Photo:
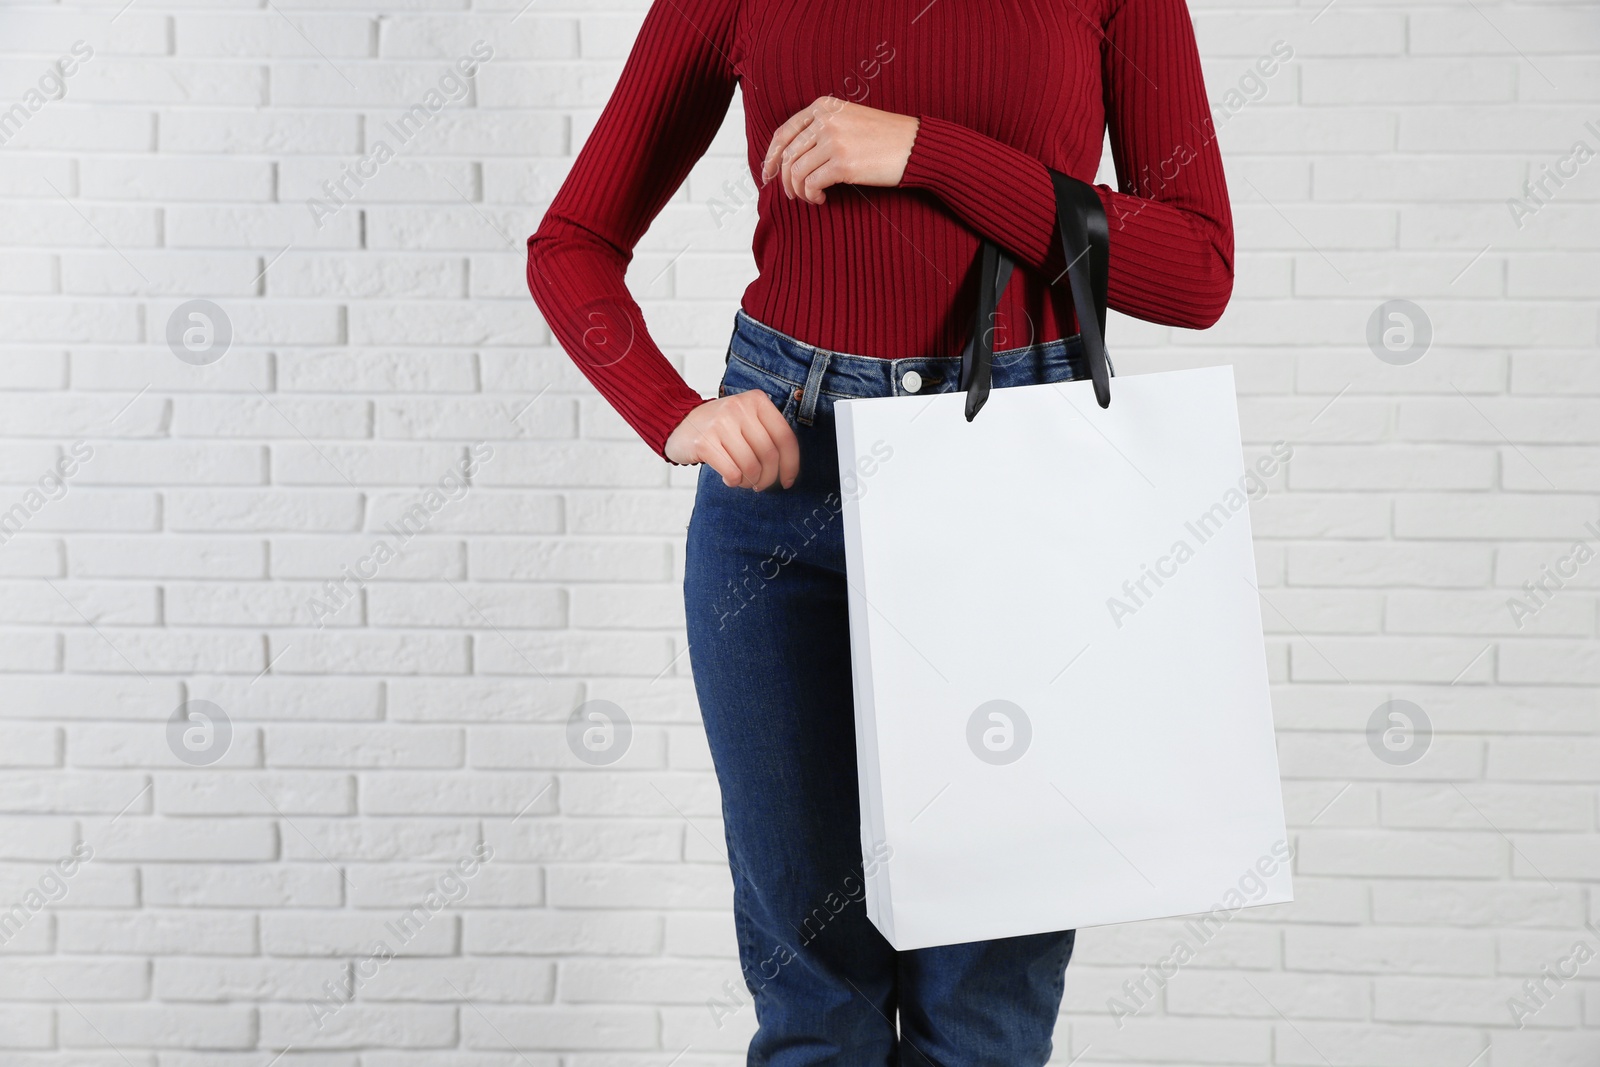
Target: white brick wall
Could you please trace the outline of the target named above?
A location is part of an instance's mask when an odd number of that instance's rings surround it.
[[[754,1019],[747,1004],[718,1025],[707,1005],[736,979],[716,791],[688,677],[678,586],[693,474],[660,464],[595,396],[552,340],[525,291],[522,246],[605,100],[645,9],[642,0],[417,0],[391,8],[316,0],[90,0],[0,7],[0,115],[21,101],[0,153],[0,506],[24,505],[0,558],[0,912],[0,1063],[8,1067],[657,1067],[734,1065]],[[1519,226],[1506,202],[1575,154],[1600,152],[1600,5],[1577,3],[1197,2],[1194,12],[1235,204],[1239,252],[1234,302],[1214,330],[1189,334],[1117,317],[1111,335],[1123,371],[1233,362],[1250,449],[1291,442],[1289,471],[1253,510],[1300,900],[1232,921],[1159,991],[1149,977],[1183,934],[1178,922],[1085,932],[1070,972],[1057,1062],[1402,1067],[1596,1067],[1600,1062],[1600,957],[1600,904],[1600,559],[1590,560],[1519,627],[1505,603],[1582,541],[1600,543],[1600,292],[1600,161],[1589,161]],[[753,211],[739,208],[742,124],[736,114],[640,248],[631,279],[658,337],[703,392],[712,389],[748,258]],[[472,86],[318,224],[308,206],[481,40],[494,50]],[[567,751],[565,719],[583,700],[624,707],[635,732],[621,763],[588,768]],[[1423,760],[1393,767],[1368,747],[1368,716],[1392,698],[1424,707],[1436,733]],[[224,309],[233,345],[214,366],[181,363],[164,340],[175,310],[200,297]],[[1368,349],[1368,319],[1391,298],[1421,305],[1434,337],[1421,361],[1391,366]],[[195,699],[220,707],[232,737],[192,766],[176,757],[167,720]],[[493,452],[414,538],[387,530],[481,443]],[[329,594],[382,538],[405,548],[340,607]],[[1546,969],[1579,970],[1520,1028],[1508,1004]],[[1119,1027],[1107,1002],[1142,977],[1153,994]],[[62,100],[27,96],[76,45]],[[1249,72],[1277,41],[1294,57],[1258,83]],[[65,487],[28,495],[64,459]]]

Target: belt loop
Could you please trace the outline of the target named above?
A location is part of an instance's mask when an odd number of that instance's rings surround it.
[[[815,349],[796,418],[801,424],[809,426],[813,423],[824,374],[831,358],[831,352],[823,349]]]

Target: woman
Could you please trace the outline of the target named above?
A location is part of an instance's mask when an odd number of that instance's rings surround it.
[[[759,1020],[748,1062],[782,1067],[816,1064],[1022,1067],[1049,1059],[1072,931],[895,953],[865,916],[833,403],[837,398],[953,391],[976,302],[975,251],[988,237],[1019,264],[997,314],[995,387],[1087,376],[1063,269],[1050,169],[1092,181],[1108,128],[1122,192],[1096,186],[1111,226],[1109,305],[1152,322],[1203,329],[1219,318],[1232,290],[1232,221],[1189,16],[1182,0],[655,0],[612,97],[529,245],[529,288],[554,333],[601,393],[661,457],[702,467],[687,541],[685,599],[694,679],[722,793],[740,960]],[[760,274],[744,293],[717,398],[693,392],[651,340],[623,279],[633,248],[718,131],[736,84],[743,90],[750,171],[761,181],[754,251]],[[867,843],[867,862],[893,864],[892,854]]]

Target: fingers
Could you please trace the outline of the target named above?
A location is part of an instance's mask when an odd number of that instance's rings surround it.
[[[776,161],[777,169],[782,188],[791,199],[796,195],[796,189],[790,177],[793,165],[798,158],[813,150],[818,142],[818,133],[814,127],[807,127],[788,144]]]
[[[775,131],[763,161],[762,174],[763,185],[777,173],[779,158],[795,138],[812,123],[815,117],[813,105],[798,112]]]
[[[816,141],[819,130],[825,121],[854,105],[830,96],[822,96],[798,112],[783,124],[774,134],[763,161],[761,177],[763,185],[779,173],[784,163],[804,153]],[[785,188],[791,197],[800,195],[798,187],[786,183]]]
[[[753,390],[738,395],[740,405],[738,429],[748,447],[760,466],[758,477],[746,487],[760,491],[770,487],[781,475],[782,454],[774,436],[774,426],[782,426],[786,431],[789,427],[765,392]]]
[[[720,445],[732,459],[737,469],[736,480],[729,482],[726,475],[724,481],[732,487],[755,489],[758,484],[761,474],[761,462],[746,439],[740,419],[736,416],[734,420],[719,437]]]
[[[699,439],[697,443],[697,461],[708,465],[722,477],[725,485],[731,488],[737,486],[742,479],[742,472],[736,463],[713,435]]]
[[[793,485],[799,474],[799,446],[793,430],[765,391],[754,389],[707,403],[705,412],[697,408],[692,421],[684,420],[693,434],[684,459],[713,467],[728,487],[761,491],[780,481],[785,489]]]
[[[779,451],[759,416],[752,411],[748,420],[741,428],[746,442],[755,456],[760,466],[760,470],[756,480],[750,487],[758,491],[768,488],[776,481],[779,475]]]
[[[681,463],[706,465],[715,470],[730,488],[744,483],[746,473],[738,458],[722,441],[729,436],[738,437],[737,416],[731,406],[734,397],[709,401],[692,410],[667,439],[665,451],[669,459]]]
[[[757,407],[757,414],[777,452],[778,460],[778,478],[785,489],[792,487],[798,475],[800,459],[798,441],[793,429],[774,405],[769,402]]]
[[[824,190],[834,185],[848,180],[842,163],[837,158],[828,158],[806,174],[796,174],[796,185],[802,198],[813,204],[824,204],[826,197]],[[817,155],[817,152],[812,152],[801,161],[804,162]]]
[[[763,389],[752,389],[705,402],[683,419],[666,442],[667,459],[685,464],[704,464],[722,476],[722,483],[732,490],[764,490],[780,480],[786,491],[800,474],[800,445],[793,429]]]
[[[815,204],[822,204],[821,189],[807,189],[806,180],[832,162],[833,150],[831,146],[824,147],[816,138],[811,138],[810,143],[805,145],[804,150],[796,151],[803,141],[798,139],[785,154],[782,169],[784,188],[791,198],[800,198]]]

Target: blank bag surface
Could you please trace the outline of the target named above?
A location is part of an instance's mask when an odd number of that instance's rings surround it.
[[[865,855],[887,857],[868,865],[868,914],[893,944],[904,949],[1209,911],[1220,905],[1281,903],[1292,898],[1244,469],[1232,369],[1216,368],[1115,377],[1113,404],[1101,410],[1087,381],[995,389],[974,422],[964,421],[962,393],[849,400],[836,404],[841,469],[857,471],[843,501]]]

